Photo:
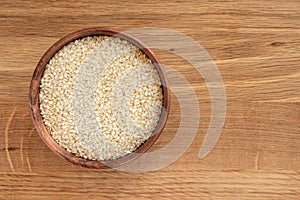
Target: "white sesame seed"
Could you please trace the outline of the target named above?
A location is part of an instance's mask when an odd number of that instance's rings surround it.
[[[154,66],[144,53],[131,43],[116,37],[97,36],[79,39],[66,45],[57,53],[52,58],[47,65],[41,82],[39,95],[41,114],[47,129],[58,144],[77,156],[93,160],[105,160],[116,159],[134,151],[150,137],[159,121],[163,99],[160,79]]]

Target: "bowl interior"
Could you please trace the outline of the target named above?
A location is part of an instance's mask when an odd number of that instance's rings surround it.
[[[34,72],[31,82],[29,93],[30,110],[33,121],[38,133],[46,145],[56,154],[74,164],[90,168],[114,168],[126,163],[137,158],[151,147],[158,138],[165,126],[168,115],[170,104],[170,96],[168,84],[165,73],[162,67],[153,52],[137,39],[126,33],[112,29],[104,28],[88,28],[90,29],[85,29],[74,32],[64,37],[51,46],[45,54],[41,58]],[[50,60],[62,47],[75,40],[89,36],[100,36],[98,35],[115,36],[131,42],[147,55],[154,65],[158,73],[161,80],[164,99],[163,102],[163,107],[161,111],[161,115],[158,123],[153,133],[148,140],[132,153],[120,158],[114,160],[96,161],[78,157],[67,151],[55,141],[45,127],[40,111],[39,102],[39,90],[40,82],[43,76],[46,66]]]

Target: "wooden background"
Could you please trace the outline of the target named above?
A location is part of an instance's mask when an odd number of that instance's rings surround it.
[[[0,0],[0,199],[98,199],[163,198],[186,199],[190,197],[197,199],[300,199],[300,0],[240,1],[155,1],[92,1],[78,2],[74,0],[66,1],[18,1]],[[201,113],[198,133],[192,145],[179,160],[167,167],[155,172],[140,174],[134,174],[110,170],[91,170],[75,166],[59,158],[46,147],[37,134],[29,115],[28,96],[29,83],[34,69],[40,57],[53,43],[63,36],[78,29],[97,26],[113,27],[123,30],[139,27],[157,27],[174,29],[191,37],[201,44],[208,52],[217,65],[223,77],[228,98],[226,123],[220,139],[212,152],[201,161],[198,157],[199,148],[209,126],[210,114],[210,99],[204,82],[191,65],[181,58],[168,52],[157,50],[153,50],[163,63],[176,69],[188,79],[197,94]],[[179,104],[173,94],[170,115],[167,126],[158,142],[153,146],[152,150],[160,148],[167,144],[176,133],[179,126],[180,115]]]

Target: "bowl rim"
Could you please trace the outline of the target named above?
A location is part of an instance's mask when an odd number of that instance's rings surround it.
[[[137,158],[147,151],[156,141],[165,127],[170,108],[170,95],[169,84],[164,70],[158,59],[152,51],[138,39],[125,32],[110,28],[98,27],[87,28],[76,31],[66,35],[60,39],[49,48],[40,59],[34,71],[31,81],[29,91],[29,97],[30,113],[35,127],[41,139],[56,155],[76,165],[79,165],[83,167],[98,169],[114,168],[120,166]],[[39,100],[39,92],[40,82],[43,76],[47,64],[54,55],[67,44],[78,39],[90,36],[101,36],[99,35],[108,36],[115,36],[130,42],[139,48],[151,60],[157,71],[162,82],[163,96],[164,97],[163,104],[159,121],[155,129],[149,139],[142,144],[135,151],[117,159],[100,161],[86,159],[81,157],[78,157],[74,154],[67,151],[55,141],[47,130],[40,113]]]

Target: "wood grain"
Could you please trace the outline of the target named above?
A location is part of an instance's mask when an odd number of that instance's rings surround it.
[[[94,1],[16,1],[1,1],[0,14],[0,173],[0,199],[83,199],[125,199],[129,198],[174,199],[300,199],[300,23],[300,4],[299,0],[243,1],[121,1],[116,2]],[[62,36],[79,29],[96,26],[113,27],[123,30],[144,26],[168,28],[181,32],[193,38],[205,48],[217,65],[223,78],[227,94],[227,113],[225,126],[220,139],[213,151],[205,158],[200,160],[197,155],[210,122],[210,99],[204,81],[188,62],[169,52],[153,50],[162,63],[175,69],[187,78],[197,95],[200,109],[200,124],[198,133],[192,145],[179,160],[167,167],[155,172],[142,174],[125,173],[114,170],[91,170],[75,166],[59,158],[47,148],[38,136],[29,115],[28,96],[29,85],[33,71],[39,59],[48,48]],[[168,143],[175,135],[180,123],[180,109],[176,97],[172,95],[172,104],[167,125],[160,138],[151,149],[159,149]]]

